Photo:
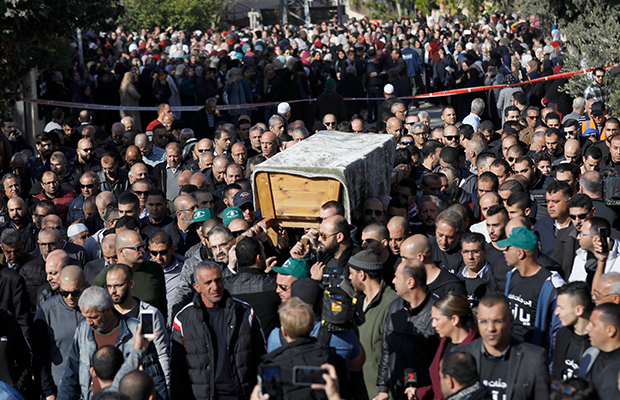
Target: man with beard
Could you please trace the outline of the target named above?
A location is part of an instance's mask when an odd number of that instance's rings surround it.
[[[152,261],[144,261],[146,246],[141,236],[136,232],[132,230],[123,230],[117,234],[115,244],[117,255],[118,263],[127,265],[132,269],[134,282],[133,291],[134,295],[140,299],[156,307],[165,317],[167,315],[166,292],[165,279],[162,267]],[[107,273],[111,266],[107,266],[95,279],[92,286],[106,287],[106,281]]]
[[[371,250],[378,256],[382,264],[383,281],[390,283],[394,278],[394,273],[399,262],[400,262],[399,257],[390,252],[390,248],[389,244],[390,240],[389,232],[385,225],[377,223],[372,223],[364,228],[362,235],[362,249],[367,250]]]
[[[444,174],[448,179],[448,187],[443,194],[447,196],[452,202],[464,205],[468,205],[470,201],[470,194],[463,190],[459,185],[461,181],[460,172],[456,168],[449,166],[444,166],[439,169],[439,173]]]
[[[97,196],[99,193],[99,182],[96,174],[91,171],[86,171],[79,179],[80,194],[75,198],[69,202],[69,212],[67,220],[67,224],[71,224],[79,219],[84,217],[84,213],[83,208],[85,200],[92,196]]]
[[[78,180],[68,169],[67,164],[67,160],[65,154],[61,151],[56,151],[51,155],[50,160],[50,167],[51,171],[55,172],[59,178],[60,183],[62,188],[66,190],[71,191],[75,190],[77,185]]]
[[[85,171],[90,171],[97,172],[102,168],[99,160],[95,158],[94,145],[89,139],[82,139],[78,141],[77,156],[72,166],[73,174],[78,181]]]
[[[189,229],[193,219],[193,215],[197,208],[197,203],[195,199],[188,195],[184,194],[177,197],[174,201],[175,212],[176,214],[173,222],[161,228],[172,237],[173,243],[179,254],[184,254],[191,247],[199,242],[199,238],[194,229]]]
[[[149,237],[151,236],[173,222],[173,218],[166,214],[166,197],[164,192],[160,189],[151,189],[146,195],[146,210],[148,211],[148,215],[142,218],[140,221],[142,227],[140,232]]]
[[[397,216],[390,219],[387,225],[387,228],[389,232],[389,246],[392,253],[396,256],[400,256],[400,247],[402,243],[409,235],[410,231],[410,227],[409,223],[406,218]]]
[[[42,175],[41,183],[43,190],[38,195],[34,196],[40,200],[51,200],[56,206],[56,213],[64,223],[66,223],[69,209],[68,203],[76,197],[76,193],[72,190],[68,191],[62,188],[56,174],[52,171],[47,171]]]
[[[554,181],[546,188],[546,195],[548,215],[538,220],[534,227],[534,231],[540,239],[541,247],[541,252],[549,257],[553,257],[554,248],[556,240],[556,235],[558,230],[566,228],[571,224],[571,220],[569,216],[569,209],[568,202],[572,194],[571,188],[566,182],[560,181]]]
[[[93,379],[89,371],[91,367],[92,356],[96,349],[110,344],[116,346],[125,355],[129,357],[138,357],[143,354],[134,343],[137,337],[136,332],[139,328],[139,320],[119,314],[115,309],[111,298],[107,291],[100,287],[93,286],[84,290],[78,303],[81,312],[85,319],[78,325],[68,357],[67,365],[64,371],[58,391],[57,400],[66,400],[80,398],[89,399],[101,389],[98,379]],[[143,370],[153,377],[159,395],[167,399],[167,390],[162,368],[155,358],[145,357],[143,361]],[[150,355],[155,353],[154,345],[150,345],[147,351]]]
[[[81,294],[88,284],[85,280],[84,273],[80,267],[73,265],[69,265],[62,270],[59,277],[59,288],[60,296],[55,296],[42,304],[34,317],[32,338],[34,375],[41,385],[41,389],[45,397],[55,396],[67,362],[76,328],[84,318],[79,310],[78,303]]]
[[[129,266],[121,263],[118,263],[110,267],[106,275],[106,287],[112,299],[115,309],[119,314],[132,317],[140,320],[142,313],[146,311],[153,314],[153,329],[158,332],[154,341],[155,347],[157,351],[159,361],[166,377],[166,381],[169,382],[170,376],[168,346],[169,348],[169,340],[168,333],[166,329],[166,321],[161,313],[156,308],[145,302],[137,298],[132,296],[132,289],[134,285],[133,272]]]
[[[31,177],[35,182],[40,180],[40,178],[44,172],[50,170],[50,163],[49,163],[53,147],[52,138],[49,133],[44,132],[44,133],[37,134],[35,138],[36,144],[37,155],[28,161],[28,169]]]
[[[432,251],[432,258],[439,266],[453,273],[457,273],[462,263],[462,258],[460,250],[460,238],[464,231],[464,223],[463,219],[459,213],[449,209],[442,212],[437,216],[436,223],[435,236],[430,239],[430,243]]]
[[[0,229],[14,228],[19,232],[24,251],[30,253],[36,249],[36,229],[35,224],[27,220],[27,208],[23,199],[19,197],[14,197],[7,201],[8,220],[5,224],[1,225]]]
[[[435,224],[437,216],[444,211],[445,207],[443,201],[439,197],[432,195],[423,195],[418,201],[419,217],[421,221],[422,232],[428,236],[433,236],[435,233]]]

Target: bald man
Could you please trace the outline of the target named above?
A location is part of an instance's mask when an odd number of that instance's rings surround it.
[[[63,268],[58,277],[58,292],[62,295],[52,297],[39,307],[34,318],[31,342],[33,354],[34,375],[41,384],[42,392],[46,398],[57,394],[57,389],[63,374],[77,326],[84,319],[78,307],[78,302],[82,292],[87,286],[83,271],[79,266],[69,265]]]
[[[104,213],[107,205],[116,200],[114,194],[108,191],[103,191],[97,195],[95,201],[97,212],[93,214],[85,220],[84,224],[88,227],[90,236],[94,235],[98,231],[104,228]]]
[[[189,184],[189,181],[192,175],[193,175],[192,171],[188,170],[184,170],[186,171],[182,171],[177,180],[179,187],[179,188],[187,184]]]
[[[225,177],[227,168],[230,163],[228,157],[224,156],[218,156],[214,158],[212,167],[208,170],[204,172],[209,189],[212,193],[218,189],[222,189],[226,186]]]
[[[3,228],[14,228],[18,230],[22,235],[22,240],[26,241],[27,238],[23,236],[23,232],[30,233],[29,225],[33,224],[27,216],[27,207],[25,201],[20,197],[13,197],[7,201],[6,206],[6,210],[8,213],[8,219],[10,220],[3,224]]]
[[[48,171],[43,174],[41,181],[42,189],[41,193],[34,196],[40,200],[51,200],[56,206],[56,214],[65,222],[66,222],[69,210],[68,203],[76,197],[75,191],[62,189],[58,176],[52,171]]]
[[[134,165],[138,163],[142,163],[142,154],[140,150],[137,146],[133,145],[131,145],[127,147],[127,149],[125,155],[126,167],[124,168],[129,169],[134,166]]]
[[[74,261],[72,262],[83,266],[90,260],[84,247],[68,241],[61,238],[59,248],[67,252]],[[58,216],[53,214],[45,217],[44,218],[41,223],[42,228],[54,228],[59,232],[63,232],[62,222]],[[40,255],[39,248],[31,253],[36,256]]]
[[[417,234],[406,239],[401,246],[401,257],[404,259],[415,259],[421,262],[426,272],[426,281],[429,291],[439,297],[448,292],[455,292],[467,295],[465,284],[463,280],[447,270],[448,269],[438,267],[433,260],[431,242],[425,235]]]
[[[410,232],[410,226],[408,221],[406,218],[399,216],[395,216],[390,219],[387,225],[387,227],[389,234],[389,246],[392,253],[396,256],[400,256],[400,247],[404,240],[409,236]]]
[[[95,157],[94,148],[94,144],[88,139],[81,139],[78,141],[77,152],[77,156],[73,165],[72,168],[74,175],[79,179],[84,172],[88,171],[92,171],[97,172],[100,168],[100,162]]]
[[[197,201],[191,196],[185,194],[177,197],[174,201],[176,224],[170,224],[162,228],[172,237],[174,247],[179,254],[184,254],[191,247],[198,243],[200,239],[195,229],[189,229],[193,219],[194,212],[197,210]]]
[[[279,149],[277,136],[270,131],[265,131],[262,136],[260,140],[262,153],[267,159],[273,157],[277,153]]]
[[[246,167],[245,166],[247,161],[247,151],[245,145],[242,143],[236,143],[232,145],[231,150],[231,155],[233,159],[234,163],[242,167],[242,169]]]
[[[141,133],[137,135],[134,140],[135,146],[138,147],[142,154],[142,162],[153,167],[162,162],[166,159],[166,154],[164,149],[154,146],[146,134]]]
[[[148,174],[148,170],[147,166],[143,163],[142,162],[138,162],[131,167],[128,174],[129,184],[131,185],[136,181],[140,179],[144,179]]]
[[[24,278],[30,301],[31,308],[34,313],[37,303],[36,301],[39,288],[47,282],[47,276],[45,270],[46,261],[49,254],[56,250],[61,249],[62,243],[61,235],[55,228],[42,228],[38,235],[38,242],[39,246],[36,250],[38,254],[35,259],[23,265],[19,272]]]
[[[198,169],[203,173],[205,173],[213,166],[214,156],[212,152],[205,152],[200,155],[200,156],[198,160]]]
[[[104,237],[101,243],[103,257],[90,261],[84,266],[85,279],[89,282],[93,282],[97,275],[106,267],[117,262],[117,258],[115,244],[116,234],[109,234]]]
[[[209,139],[206,138],[199,140],[194,147],[192,151],[193,159],[198,160],[201,154],[204,154],[205,152],[209,152],[213,153],[214,147],[214,143]]]
[[[387,120],[386,125],[386,133],[389,134],[394,135],[396,139],[396,143],[398,143],[402,134],[402,121],[396,117],[392,117]]]
[[[579,141],[574,139],[569,139],[565,142],[564,149],[564,156],[563,158],[567,161],[574,163],[578,166],[581,162],[581,150]]]
[[[138,233],[132,230],[123,230],[116,235],[115,242],[118,263],[127,265],[132,269],[134,285],[132,289],[132,295],[156,307],[166,318],[167,314],[167,309],[165,279],[163,270],[160,265],[151,261],[144,261],[144,257],[146,250],[146,244]],[[106,288],[106,275],[111,266],[110,264],[101,271],[93,281],[93,285]]]
[[[207,188],[205,176],[200,172],[197,172],[193,173],[188,182],[190,184],[195,186],[199,189],[205,189]]]

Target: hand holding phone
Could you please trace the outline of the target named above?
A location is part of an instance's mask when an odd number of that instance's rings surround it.
[[[143,337],[147,339],[151,339],[155,337],[154,326],[154,315],[153,311],[149,310],[143,310],[140,314],[140,319],[142,327],[142,333]]]

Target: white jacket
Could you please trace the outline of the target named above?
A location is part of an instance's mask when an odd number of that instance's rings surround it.
[[[573,265],[572,271],[568,280],[569,282],[578,281],[586,281],[587,275],[585,267],[588,252],[580,247],[576,252],[576,254]],[[604,273],[613,272],[620,272],[620,242],[616,239],[610,238],[610,252],[606,264]]]

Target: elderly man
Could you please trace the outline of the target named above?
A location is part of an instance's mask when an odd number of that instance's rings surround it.
[[[80,194],[75,198],[69,202],[69,209],[67,223],[70,224],[84,217],[83,209],[85,200],[92,196],[97,196],[99,193],[99,181],[96,173],[87,170],[79,179]]]
[[[139,345],[142,338],[136,332],[139,328],[139,320],[121,315],[115,311],[111,297],[104,288],[97,287],[91,287],[84,290],[79,301],[79,308],[85,319],[77,327],[69,353],[67,364],[58,389],[57,400],[67,400],[79,398],[90,400],[101,388],[98,379],[92,379],[90,372],[92,356],[96,349],[110,343],[127,355],[127,360],[134,359],[140,359],[144,354]],[[151,344],[147,352],[155,357],[145,357],[142,364],[145,372],[149,373],[154,379],[158,393],[164,398],[168,397],[165,379],[160,364],[156,362],[155,349]]]
[[[225,176],[226,174],[226,170],[230,163],[230,160],[225,156],[218,156],[213,159],[213,164],[210,170],[205,171],[207,185],[209,190],[213,192],[226,186]]]
[[[84,242],[88,239],[89,235],[88,229],[83,223],[77,223],[70,226],[67,230],[67,237],[70,243],[81,246],[84,246]]]
[[[167,315],[166,290],[164,274],[161,266],[153,262],[144,260],[144,256],[146,251],[146,245],[141,237],[137,232],[130,230],[123,230],[116,235],[115,246],[117,253],[118,263],[128,265],[133,271],[133,278],[134,282],[133,293],[137,298],[150,304],[155,307],[165,316]],[[105,287],[107,273],[111,266],[107,266],[102,271],[94,280],[92,285]]]
[[[75,198],[76,194],[73,190],[69,191],[66,190],[61,187],[58,177],[53,171],[48,171],[42,174],[41,183],[43,190],[38,195],[34,196],[40,200],[51,200],[56,206],[56,213],[65,223],[68,216],[69,205],[68,207],[69,202]]]
[[[93,282],[97,275],[106,267],[117,262],[117,258],[115,246],[116,233],[112,233],[105,236],[101,242],[102,257],[88,262],[84,267],[86,282]]]
[[[247,160],[247,151],[244,144],[242,143],[236,143],[232,145],[231,150],[231,155],[234,162],[236,164],[242,167],[242,169],[245,168]]]
[[[32,309],[36,306],[37,291],[46,281],[45,264],[49,254],[53,251],[61,248],[63,242],[59,231],[53,228],[42,228],[38,235],[38,241],[40,252],[40,256],[24,265],[19,272],[24,278],[28,292]]]
[[[34,318],[31,342],[33,349],[33,360],[34,374],[37,380],[41,385],[41,390],[46,398],[57,395],[57,391],[68,359],[68,355],[72,345],[75,332],[79,323],[85,319],[78,309],[78,301],[83,291],[88,284],[85,279],[83,270],[79,266],[69,265],[63,269],[58,278],[59,290],[60,295],[51,298],[43,303],[38,309]]]
[[[3,264],[18,273],[22,266],[31,261],[38,258],[25,251],[23,240],[18,230],[13,228],[4,228],[0,236],[0,247],[2,251],[2,255],[0,255],[0,264]],[[36,244],[34,244],[34,245],[36,249]]]
[[[167,195],[167,199],[173,201],[177,195],[178,197],[180,186],[179,188],[178,178],[181,173],[187,169],[187,167],[182,160],[182,147],[177,143],[173,142],[166,146],[166,161],[159,163],[153,170],[153,175],[158,181],[161,188]]]
[[[278,144],[278,140],[276,135],[271,132],[264,132],[260,140],[262,153],[267,159],[272,157],[279,151]]]
[[[128,176],[129,184],[131,185],[138,180],[146,178],[149,173],[149,169],[146,165],[141,162],[139,162],[135,164],[129,169]]]
[[[142,162],[147,165],[154,167],[158,164],[166,159],[166,155],[165,151],[161,148],[154,146],[146,134],[137,134],[134,140],[135,146],[138,147],[142,154]]]
[[[126,162],[125,168],[126,170],[130,170],[134,165],[138,163],[142,163],[142,155],[140,150],[137,146],[133,145],[132,145],[128,147],[127,148],[124,158]]]

